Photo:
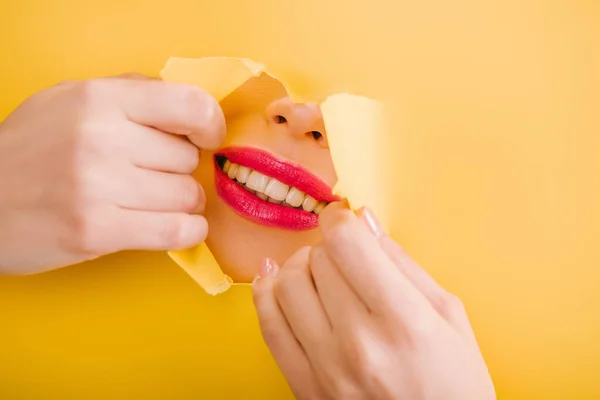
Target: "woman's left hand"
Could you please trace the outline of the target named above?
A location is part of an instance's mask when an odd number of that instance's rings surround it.
[[[264,339],[296,396],[300,399],[406,399],[482,400],[495,399],[494,387],[464,309],[458,298],[445,291],[388,236],[383,232],[372,213],[366,209],[359,217],[342,205],[334,204],[323,211],[319,217],[324,241],[317,246],[301,249],[280,268],[272,261],[267,260],[253,286],[254,298]]]

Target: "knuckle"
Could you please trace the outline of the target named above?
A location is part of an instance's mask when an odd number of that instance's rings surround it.
[[[76,83],[76,87],[78,91],[80,99],[84,104],[94,103],[98,98],[98,97],[102,96],[105,90],[105,80],[99,79],[91,79]]]
[[[105,250],[103,246],[101,238],[104,228],[102,223],[103,219],[99,217],[97,210],[82,208],[72,214],[71,219],[72,231],[74,234],[72,239],[73,249],[78,253],[91,256],[100,256]]]
[[[221,123],[222,113],[218,104],[207,92],[198,87],[186,87],[183,97],[185,106],[182,108],[184,124],[193,132],[201,137],[203,148],[210,150],[216,148],[220,143],[225,130],[215,130],[215,126]],[[211,135],[214,133],[218,133],[218,135]]]
[[[373,357],[368,354],[363,355],[361,363],[356,366],[356,372],[355,370],[357,380],[361,383],[360,387],[372,388],[376,386],[376,382],[380,379],[381,370],[383,370]]]
[[[323,237],[325,244],[329,247],[335,249],[340,248],[344,248],[347,246],[352,244],[353,238],[351,232],[351,228],[346,220],[340,220],[333,226],[329,229],[324,232]]]
[[[86,119],[80,122],[78,129],[80,136],[81,150],[89,151],[96,153],[100,150],[105,148],[109,142],[109,137],[103,133],[105,133],[104,124],[100,121],[93,119]]]
[[[304,246],[299,249],[285,262],[284,267],[286,270],[297,269],[303,269],[308,270],[309,255],[311,250],[311,246]]]
[[[195,171],[198,167],[200,160],[200,153],[197,147],[191,144],[188,145],[190,146],[186,146],[186,155],[181,163],[185,164],[183,166],[186,172],[191,173]]]
[[[365,363],[366,359],[366,354],[363,342],[355,333],[351,333],[342,341],[343,353],[345,358],[347,362],[352,363],[349,365],[355,365],[360,366]]]
[[[438,306],[441,312],[447,314],[453,314],[464,311],[464,305],[458,296],[448,292],[446,292],[439,296],[438,302]]]
[[[79,171],[87,171],[88,175],[99,173],[99,169],[103,168],[108,160],[114,160],[115,154],[121,150],[122,142],[116,139],[110,128],[106,123],[94,118],[87,118],[79,123],[74,132],[73,154],[74,160],[78,166]]]
[[[405,335],[403,335],[402,340],[399,344],[407,348],[414,349],[418,349],[424,346],[428,346],[428,342],[431,338],[436,336],[440,329],[441,325],[442,319],[438,314],[434,313],[431,314],[427,313],[415,312],[410,319],[410,324],[407,324],[405,328]]]
[[[282,269],[279,273],[274,283],[273,287],[273,291],[276,298],[281,299],[287,297],[289,289],[288,284],[288,273],[284,273]]]
[[[377,349],[370,348],[363,338],[355,334],[344,342],[344,364],[349,366],[349,371],[353,381],[358,382],[362,388],[369,388],[379,377],[383,369],[376,358]],[[343,398],[355,398],[356,392],[354,385],[345,385],[340,388],[347,397]]]
[[[311,247],[309,251],[309,260],[311,265],[319,263],[325,256],[324,250],[322,246],[320,245],[316,245],[312,247]]]
[[[320,371],[322,384],[326,389],[327,394],[329,395],[328,399],[340,399],[349,400],[356,399],[355,392],[353,385],[338,368],[328,368]]]
[[[196,182],[193,177],[187,176],[182,180],[181,187],[181,198],[182,206],[185,211],[193,211],[197,209],[203,203],[204,195],[203,190],[198,182]]]
[[[182,227],[181,219],[177,218],[167,218],[161,226],[161,228],[158,233],[158,239],[162,247],[169,248],[177,249],[181,241],[181,237]]]
[[[205,122],[204,116],[206,115],[207,104],[208,106],[207,98],[208,96],[206,92],[198,87],[191,86],[184,89],[183,98],[184,107],[182,109],[186,123],[190,128],[194,129],[201,128]]]
[[[263,288],[263,285],[257,284],[252,284],[252,294],[253,302],[257,311],[261,324],[263,323],[262,319],[263,319],[263,312],[268,299],[267,294],[267,290]]]
[[[208,231],[208,225],[206,219],[197,215],[173,215],[167,218],[167,222],[159,239],[161,240],[160,247],[174,251],[181,250],[197,245],[206,239]]]
[[[276,298],[284,300],[284,301],[290,298],[296,280],[295,277],[298,274],[292,270],[285,270],[285,266],[279,273],[273,287],[274,293]]]

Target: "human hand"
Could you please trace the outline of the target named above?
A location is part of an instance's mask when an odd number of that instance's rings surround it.
[[[113,252],[130,249],[161,250],[176,250],[190,247],[203,241],[207,233],[207,221],[200,214],[204,208],[205,196],[203,190],[191,175],[198,165],[200,148],[213,150],[222,142],[225,132],[225,121],[218,103],[200,88],[143,78],[138,75],[126,75],[121,77],[65,82],[37,93],[24,102],[0,124],[0,273],[23,274],[39,272],[95,258]]]
[[[478,400],[495,399],[494,387],[464,309],[458,298],[445,291],[388,236],[383,232],[372,213],[366,209],[360,217],[338,204],[329,205],[319,216],[324,242],[314,247],[301,249],[280,268],[273,262],[267,260],[253,286],[254,299],[264,339],[298,399],[345,399]]]

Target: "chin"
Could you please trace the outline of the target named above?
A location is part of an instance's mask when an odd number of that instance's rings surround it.
[[[215,198],[205,214],[209,224],[209,233],[206,243],[225,274],[231,277],[236,283],[249,283],[253,281],[264,258],[268,257],[273,259],[282,265],[301,247],[316,244],[320,239],[319,229],[301,230],[283,230],[258,224],[237,214],[228,204],[219,198]]]

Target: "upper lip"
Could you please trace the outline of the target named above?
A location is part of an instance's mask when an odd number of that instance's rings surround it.
[[[333,194],[330,186],[321,179],[300,165],[295,163],[283,160],[276,157],[270,153],[264,150],[252,147],[229,147],[219,150],[214,156],[224,156],[233,163],[245,166],[277,180],[289,186],[294,187],[312,197],[317,201],[329,203],[340,199]]]

